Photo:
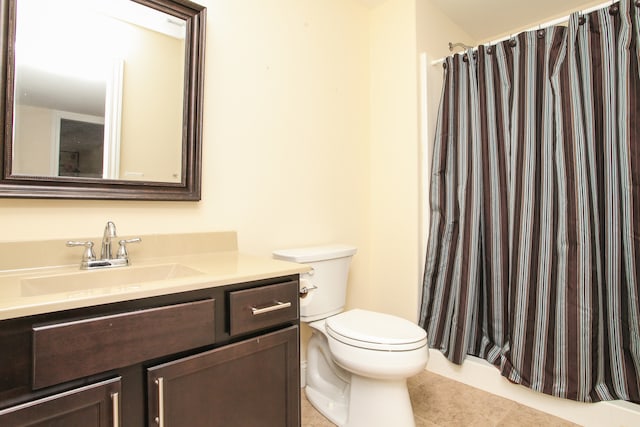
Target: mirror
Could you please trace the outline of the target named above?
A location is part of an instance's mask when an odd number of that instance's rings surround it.
[[[2,118],[4,122],[0,187],[0,197],[25,197],[160,200],[200,200],[201,107],[203,71],[205,8],[186,0],[0,0],[2,5],[2,65],[4,85]]]

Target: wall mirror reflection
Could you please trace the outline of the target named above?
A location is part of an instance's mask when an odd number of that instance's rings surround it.
[[[0,185],[1,196],[4,184],[28,185],[37,192],[37,184],[63,189],[80,184],[86,188],[108,189],[127,192],[108,198],[136,198],[135,189],[145,191],[144,199],[175,199],[169,193],[185,188],[192,194],[196,186],[198,194],[184,197],[191,200],[199,198],[200,101],[204,23],[204,8],[188,1],[178,0],[5,0],[3,6],[9,5],[9,15],[15,15],[15,28],[9,25],[9,44],[3,48],[9,70],[5,110],[5,117],[3,181]],[[104,198],[87,192],[70,197]],[[155,189],[161,192],[154,196],[146,191]]]

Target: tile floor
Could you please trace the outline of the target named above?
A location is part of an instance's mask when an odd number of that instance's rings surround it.
[[[540,426],[553,427],[568,427],[576,425],[567,421],[530,408],[507,399],[502,398],[436,374],[426,371],[408,380],[409,392],[411,397],[417,427],[479,426],[511,427],[536,427]],[[334,425],[317,412],[307,400],[302,392],[302,427],[334,427]]]

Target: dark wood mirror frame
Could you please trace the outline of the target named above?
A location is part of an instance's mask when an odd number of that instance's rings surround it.
[[[185,60],[182,140],[182,175],[180,183],[172,183],[137,181],[126,181],[102,179],[39,177],[12,175],[12,156],[14,88],[14,60],[16,13],[16,0],[0,0],[0,79],[3,83],[0,89],[0,116],[3,132],[0,136],[0,149],[2,153],[0,157],[0,197],[22,198],[147,200],[198,201],[201,196],[202,95],[203,85],[206,9],[202,6],[186,0],[130,0],[135,2],[169,14],[186,21]]]

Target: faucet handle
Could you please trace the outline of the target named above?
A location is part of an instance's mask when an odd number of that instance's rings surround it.
[[[66,246],[69,247],[81,246],[86,247],[82,257],[82,263],[85,264],[90,261],[94,261],[96,258],[95,254],[93,250],[94,243],[91,241],[81,242],[83,241],[67,241]]]
[[[137,243],[142,241],[142,239],[140,238],[132,238],[130,239],[120,240],[119,243],[119,248],[117,254],[117,259],[123,259],[128,260],[128,254],[126,246],[129,243]]]

